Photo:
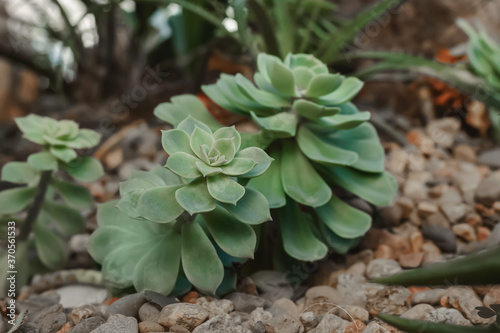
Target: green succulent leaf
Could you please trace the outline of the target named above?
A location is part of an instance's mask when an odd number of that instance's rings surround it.
[[[197,178],[203,175],[199,170],[196,164],[200,160],[196,157],[190,154],[182,152],[177,152],[169,157],[165,166],[173,172],[182,177],[187,178]]]
[[[270,156],[272,156],[275,160],[263,174],[258,177],[250,179],[246,186],[247,189],[250,188],[255,190],[263,194],[269,202],[270,209],[282,207],[286,204],[286,199],[281,179],[280,171],[281,169],[281,162],[280,153],[273,151]]]
[[[213,146],[218,152],[219,150],[220,155],[225,157],[224,158],[225,162],[224,161],[223,165],[227,164],[232,161],[236,153],[235,142],[234,138],[224,138],[216,140]]]
[[[323,96],[328,94],[336,90],[343,82],[343,77],[339,74],[320,74],[314,76],[310,81],[305,92],[305,96],[309,98],[314,98]],[[338,104],[343,104],[341,103],[335,103]],[[352,96],[357,94],[357,93]]]
[[[253,112],[251,112],[252,119],[262,128],[266,130],[274,132],[275,138],[284,138],[291,137],[295,136],[296,131],[298,122],[298,118],[294,114],[283,112],[278,113],[274,115],[266,117],[259,117]]]
[[[368,231],[371,226],[371,216],[349,205],[337,197],[333,195],[329,202],[322,206],[316,208],[316,212],[324,224],[329,228],[337,235],[344,238],[351,239],[363,236]]]
[[[317,121],[313,123],[308,123],[306,126],[312,130],[319,133],[330,133],[334,130],[345,130],[354,128],[364,123],[369,120],[371,115],[368,111],[352,114],[339,114],[332,116],[328,116],[317,119]]]
[[[159,293],[168,294],[173,290],[179,272],[181,248],[181,237],[174,229],[171,224],[163,225],[146,221],[139,221],[129,217],[115,207],[117,201],[111,201],[104,204],[99,205],[97,215],[99,227],[92,235],[88,245],[89,252],[96,261],[102,264],[103,278],[111,285],[123,289],[133,285],[137,291],[151,290]]]
[[[188,213],[192,215],[196,213],[200,213],[212,211],[216,208],[216,202],[209,192],[207,188],[207,183],[205,179],[199,178],[184,186],[178,189],[175,193],[175,198],[180,206],[185,209]]]
[[[28,164],[24,162],[9,162],[2,167],[1,174],[1,180],[4,181],[19,184],[23,184],[27,183],[30,184],[34,183],[40,176],[40,172]]]
[[[269,204],[265,196],[252,188],[246,188],[243,197],[239,200],[236,205],[228,204],[221,204],[228,211],[237,219],[242,222],[253,225],[260,224],[264,222],[272,220],[269,209]]]
[[[292,109],[302,116],[306,118],[314,121],[322,117],[331,116],[335,115],[340,112],[340,108],[336,107],[328,107],[321,105],[315,103],[307,100],[302,99],[298,99],[292,104]]]
[[[155,116],[173,125],[174,127],[179,128],[180,123],[190,116],[199,122],[205,124],[210,130],[214,131],[221,126],[210,114],[201,101],[195,96],[186,94],[173,97],[170,103],[162,103],[157,106],[154,111]],[[189,109],[189,113],[185,111]]]
[[[78,156],[76,152],[73,149],[62,146],[51,146],[49,150],[50,150],[50,153],[58,159],[64,162],[68,163],[77,158]]]
[[[37,188],[33,187],[19,187],[6,190],[0,192],[0,212],[3,214],[9,214],[18,212],[27,207],[32,201],[35,197],[37,193]]]
[[[73,183],[56,179],[52,179],[51,183],[59,194],[67,204],[74,208],[79,209],[87,209],[92,207],[93,203],[93,198],[88,189],[80,185],[74,184]]]
[[[23,136],[27,139],[33,142],[40,144],[44,144],[45,142],[43,138],[43,132],[40,126],[43,121],[44,117],[39,116],[37,115],[31,114],[26,117],[18,118],[14,119],[19,129],[23,132]]]
[[[280,227],[283,245],[287,254],[296,259],[306,261],[310,261],[319,260],[326,256],[328,250],[326,245],[315,236],[311,227],[313,222],[311,218],[300,210],[300,207],[295,203],[290,201],[284,207],[280,209]]]
[[[54,222],[56,227],[65,235],[72,235],[84,232],[85,230],[85,222],[79,211],[69,207],[62,205],[50,200],[45,200],[42,206],[42,210],[48,216],[50,223]]]
[[[190,140],[190,146],[192,151],[201,159],[203,159],[202,154],[202,146],[208,146],[209,148],[213,146],[215,142],[215,141],[212,134],[211,133],[204,130],[197,126],[195,126],[195,128],[191,135]]]
[[[265,106],[271,108],[278,108],[285,107],[289,105],[289,101],[286,99],[263,90],[257,88],[246,78],[242,74],[237,74],[235,78],[238,85],[240,89],[242,89],[256,101]]]
[[[341,165],[351,165],[357,161],[358,157],[356,153],[349,150],[342,149],[330,144],[328,142],[317,136],[305,126],[300,126],[297,135],[297,142],[303,154],[307,156],[310,159],[318,163],[330,166]]]
[[[243,149],[236,154],[236,158],[241,159],[250,159],[257,164],[249,171],[243,174],[239,175],[239,177],[246,178],[250,178],[259,176],[265,172],[269,167],[273,161],[273,160],[265,151],[260,148],[254,147],[251,147]]]
[[[77,159],[73,160],[69,164],[63,165],[63,169],[67,171],[69,175],[79,181],[84,182],[91,182],[101,177],[104,173],[101,163],[96,159],[92,157],[82,157]]]
[[[367,173],[348,167],[338,167],[329,167],[324,169],[324,174],[335,183],[365,200],[377,206],[386,206],[391,204],[397,191],[397,182],[388,172],[378,173]]]
[[[182,130],[186,132],[191,136],[195,129],[197,127],[208,133],[212,133],[209,127],[202,122],[194,118],[190,115],[188,115],[185,119],[178,124],[176,128]]]
[[[296,84],[300,89],[306,90],[311,82],[315,75],[313,71],[310,69],[306,67],[298,67],[293,69],[293,73]]]
[[[199,171],[203,176],[203,177],[212,176],[219,174],[224,171],[223,170],[223,169],[219,167],[212,167],[204,163],[204,162],[199,161],[195,163],[197,168]]]
[[[284,189],[286,194],[296,201],[305,205],[315,207],[321,206],[330,200],[332,193],[330,188],[317,172],[311,164],[296,145],[291,142],[285,142],[283,148],[281,159],[281,177]]]
[[[182,249],[181,253],[182,259],[182,266],[188,280],[201,291],[215,294],[217,288],[222,282],[224,274],[223,266],[214,247],[200,225],[196,221],[189,223],[182,224]]]
[[[208,191],[213,198],[220,202],[225,203],[236,205],[237,202],[242,198],[245,193],[245,188],[229,177],[225,175],[215,175],[207,178]]]
[[[35,169],[43,171],[52,170],[57,170],[58,164],[57,160],[51,153],[47,152],[43,151],[45,152],[41,152],[30,155],[27,160],[28,164]]]
[[[238,157],[240,158],[234,158],[230,163],[223,166],[221,168],[222,173],[229,176],[240,176],[248,173],[258,164],[250,158]]]
[[[334,250],[338,253],[342,254],[346,254],[349,250],[358,245],[361,239],[361,238],[348,239],[341,237],[335,233],[323,223],[321,223],[320,228],[323,234],[323,237],[328,245]]]
[[[256,236],[252,227],[247,224],[242,223],[236,219],[228,212],[223,208],[219,206],[214,210],[208,213],[202,214],[210,233],[223,251],[234,257],[247,258],[253,258],[256,244]]]
[[[295,81],[294,76],[291,70],[284,65],[278,58],[268,58],[267,63],[267,67],[270,81],[274,88],[279,92],[286,96],[295,96]]]
[[[35,237],[34,240],[38,256],[44,265],[52,270],[61,269],[66,263],[68,255],[68,250],[65,242],[54,232],[44,227],[42,223],[35,223],[33,228]]]
[[[95,146],[100,142],[101,136],[98,132],[88,129],[80,129],[75,137],[74,137],[69,140],[65,141],[65,145],[70,148],[77,149],[91,148]],[[75,123],[76,127],[78,125]]]
[[[355,77],[349,77],[342,81],[341,85],[336,89],[330,93],[322,96],[318,99],[323,103],[325,103],[328,105],[336,105],[343,104],[350,101],[353,97],[357,95],[362,88],[364,84],[362,81]]]
[[[241,146],[241,137],[240,133],[236,130],[235,126],[230,126],[232,127],[223,127],[217,130],[213,133],[213,136],[215,140],[222,139],[229,139],[234,138],[234,141],[235,151],[239,151]]]
[[[173,130],[162,131],[162,145],[164,150],[170,155],[180,152],[188,153],[191,154],[192,152],[190,144],[190,138],[187,132],[179,129],[171,129]]]
[[[352,151],[357,154],[358,158],[355,162],[350,165],[351,167],[362,171],[379,173],[385,170],[384,162],[385,158],[384,154],[384,150],[380,142],[375,128],[370,123],[365,123],[353,129],[338,131],[333,133],[326,138],[325,141],[339,148]]]
[[[168,186],[150,189],[145,191],[140,197],[138,201],[137,210],[139,215],[151,221],[162,223],[167,223],[174,220],[184,212],[184,209],[178,203],[176,199],[176,191],[183,185],[171,185]]]

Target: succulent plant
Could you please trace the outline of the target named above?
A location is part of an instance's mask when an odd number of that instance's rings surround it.
[[[470,62],[470,66],[477,75],[484,78],[495,90],[500,91],[500,44],[495,41],[488,35],[484,29],[477,31],[464,19],[458,19],[457,23],[469,37],[469,42],[467,46],[467,56]]]
[[[99,227],[92,236],[89,246],[90,253],[102,266],[104,279],[114,290],[122,290],[133,286],[137,291],[152,290],[166,294],[177,294],[185,291],[193,285],[200,290],[209,293],[221,293],[236,282],[232,264],[253,257],[257,238],[252,226],[271,220],[268,202],[264,196],[256,190],[243,187],[234,178],[256,177],[265,172],[272,160],[261,148],[249,147],[240,150],[241,137],[234,127],[223,127],[213,130],[191,116],[180,121],[176,129],[163,131],[162,144],[169,156],[165,167],[157,167],[149,172],[134,171],[131,178],[120,185],[121,200],[100,206],[98,210]]]
[[[0,192],[0,219],[9,227],[9,221],[15,221],[20,231],[18,237],[16,258],[19,274],[16,286],[22,286],[32,274],[45,270],[61,269],[67,261],[67,245],[64,238],[85,231],[84,220],[79,211],[93,207],[93,199],[87,188],[59,177],[58,169],[62,169],[75,179],[86,182],[95,180],[103,174],[102,165],[93,157],[77,157],[73,148],[90,148],[98,143],[100,135],[92,130],[78,129],[78,124],[67,120],[57,121],[51,118],[32,115],[23,118],[17,118],[16,122],[28,140],[43,145],[43,150],[28,157],[26,162],[10,162],[4,165],[1,171],[1,180],[19,185]],[[0,265],[7,265],[7,252],[2,249],[0,253],[2,257]],[[34,252],[38,255],[28,257],[28,251]],[[2,272],[13,270],[3,266]],[[64,205],[58,201],[57,196],[64,200]],[[26,218],[22,211],[27,212]]]
[[[312,223],[298,214],[285,214],[289,219],[280,223],[284,246],[290,256],[300,260],[315,260],[324,257],[328,251],[325,242],[335,247],[338,239],[353,240],[363,235],[371,226],[371,219],[369,215],[345,203],[332,193],[331,186],[340,186],[375,205],[387,205],[392,201],[397,187],[395,181],[384,169],[384,151],[373,126],[366,121],[370,118],[370,112],[360,112],[350,101],[364,85],[358,78],[329,73],[327,66],[313,56],[304,54],[289,54],[284,61],[274,56],[259,54],[257,62],[258,70],[254,77],[255,85],[242,75],[231,76],[223,74],[216,84],[202,87],[203,91],[216,103],[230,111],[251,117],[261,129],[258,133],[242,133],[242,144],[260,146],[275,160],[271,166],[262,176],[250,180],[246,186],[264,194],[268,200],[271,208],[285,207],[288,198],[292,200],[290,211],[298,211],[298,204],[309,206],[314,218],[319,222],[319,230],[328,229],[319,236]],[[155,111],[156,116],[176,126],[189,115],[195,119],[215,128],[220,126],[210,115],[206,108],[193,97],[178,96],[169,103],[162,103]],[[296,237],[284,237],[285,233]],[[299,234],[293,230],[304,230]]]

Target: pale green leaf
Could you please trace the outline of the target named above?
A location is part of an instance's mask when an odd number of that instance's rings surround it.
[[[54,179],[52,179],[52,184],[58,193],[63,199],[67,204],[77,209],[87,209],[92,207],[93,203],[93,198],[88,189],[80,185],[65,181]]]
[[[67,163],[77,158],[77,154],[73,149],[65,147],[53,146],[52,145],[49,149],[51,154],[57,158],[58,159]]]
[[[178,152],[182,152],[186,153],[191,154],[193,153],[190,146],[190,139],[189,135],[185,131],[178,129],[171,129],[173,130],[162,131],[162,145],[164,150],[170,155],[172,155]]]
[[[185,178],[196,178],[202,176],[197,167],[195,163],[201,161],[196,157],[187,153],[179,152],[172,155],[168,158],[165,166],[178,175]]]
[[[308,85],[305,94],[306,97],[310,98],[314,98],[323,96],[333,92],[342,84],[343,80],[343,76],[339,74],[320,74],[314,76]]]
[[[51,153],[43,151],[38,153],[32,154],[28,157],[27,161],[29,165],[35,169],[43,171],[52,170],[57,170],[58,164],[57,160]]]
[[[35,236],[34,240],[38,256],[43,264],[52,270],[60,269],[63,268],[67,260],[68,254],[67,245],[55,232],[43,227],[41,223],[35,223],[33,228]]]
[[[236,154],[236,158],[247,158],[257,163],[252,170],[246,173],[238,176],[244,178],[251,178],[256,177],[264,173],[269,167],[273,161],[273,160],[263,149],[255,147],[250,147],[242,150]]]
[[[265,117],[259,117],[253,112],[251,112],[252,119],[262,128],[270,131],[274,132],[276,138],[284,138],[291,137],[295,136],[298,120],[297,116],[291,113],[285,112],[281,112],[271,116]]]
[[[258,163],[254,161],[250,158],[238,157],[233,159],[230,163],[223,166],[221,168],[222,173],[229,176],[241,176],[251,171]]]
[[[281,207],[285,205],[286,199],[281,179],[280,170],[281,160],[279,152],[273,152],[269,154],[275,159],[271,164],[267,170],[261,175],[257,177],[250,179],[246,186],[247,190],[249,188],[256,190],[261,193],[267,198],[269,205],[271,209]]]
[[[222,204],[223,207],[228,211],[236,218],[240,221],[245,223],[254,225],[257,224],[272,220],[269,209],[269,204],[265,196],[257,191],[251,188],[247,188],[243,197],[238,201],[236,205],[228,204]]]
[[[39,178],[40,172],[35,169],[26,163],[24,162],[9,162],[2,167],[1,174],[1,180],[4,181],[19,184],[23,184],[28,183],[30,184],[34,182]]]
[[[245,193],[245,188],[233,180],[229,177],[225,175],[215,175],[207,178],[208,191],[212,197],[218,201],[223,203],[227,203],[235,205],[241,199]]]
[[[72,235],[85,232],[85,222],[79,211],[69,207],[57,203],[49,200],[45,200],[42,206],[42,209],[47,215],[50,219],[50,224],[55,223],[56,228],[62,233],[66,235]]]
[[[208,212],[213,210],[216,206],[216,201],[210,194],[207,188],[206,180],[202,178],[199,178],[184,186],[177,190],[175,194],[175,198],[178,204],[190,214],[192,215],[198,213]]]
[[[100,162],[96,159],[92,157],[84,157],[73,160],[70,164],[62,166],[68,173],[71,176],[77,180],[83,182],[91,182],[96,180],[101,177],[104,173],[103,167]]]
[[[139,215],[149,220],[160,223],[167,223],[174,220],[183,213],[184,209],[179,205],[175,199],[175,192],[183,185],[172,185],[168,186],[146,190],[140,197],[137,208]]]
[[[37,193],[37,188],[33,187],[19,187],[5,190],[0,192],[0,214],[9,214],[18,212],[27,207],[32,201],[35,197]]]
[[[335,115],[340,112],[340,108],[336,107],[328,107],[314,103],[310,101],[302,99],[297,99],[293,104],[292,108],[299,114],[304,117],[311,120],[316,120],[319,118],[327,116],[331,116]]]

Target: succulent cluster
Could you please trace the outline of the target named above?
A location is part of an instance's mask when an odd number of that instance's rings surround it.
[[[477,31],[464,19],[460,19],[456,22],[464,31],[469,36],[469,40],[467,52],[467,56],[469,59],[470,65],[476,74],[482,77],[496,90],[500,90],[500,44],[496,42],[486,33],[484,29]]]
[[[257,191],[240,185],[236,179],[255,177],[265,172],[273,160],[261,148],[249,147],[240,150],[241,137],[234,127],[221,127],[214,131],[194,117],[187,117],[178,123],[175,129],[163,131],[162,138],[163,147],[169,156],[165,167],[158,167],[149,172],[135,171],[130,179],[120,185],[121,200],[100,206],[98,212],[99,227],[92,236],[89,248],[91,255],[102,264],[103,275],[108,284],[119,291],[132,286],[137,290],[152,290],[167,294],[183,293],[193,285],[204,292],[213,293],[222,292],[235,284],[234,271],[230,269],[233,263],[253,257],[257,238],[252,226],[270,220],[269,206],[265,197]]]
[[[77,157],[73,148],[90,148],[98,143],[100,136],[97,132],[86,129],[79,129],[75,122],[66,120],[58,121],[51,118],[31,115],[23,118],[17,118],[16,122],[28,140],[43,145],[43,150],[28,157],[27,162],[9,162],[1,169],[1,180],[12,183],[18,186],[0,192],[0,220],[5,221],[16,221],[21,230],[17,247],[17,264],[19,268],[18,285],[22,285],[30,275],[48,269],[61,269],[67,261],[67,245],[64,238],[85,231],[84,220],[79,211],[93,207],[93,199],[87,188],[55,176],[60,167],[75,179],[86,182],[95,180],[103,174],[102,165],[92,157]],[[28,258],[28,251],[34,251],[38,256]],[[8,264],[5,256],[1,261],[1,265]],[[61,198],[64,203],[58,202],[57,197]],[[5,267],[2,272],[10,270]],[[30,239],[31,231],[34,237]],[[2,256],[8,255],[2,251]]]
[[[362,89],[363,83],[357,78],[329,73],[327,66],[311,55],[301,54],[289,54],[284,61],[271,55],[259,54],[257,63],[258,71],[254,76],[255,85],[242,75],[231,76],[223,74],[216,84],[203,86],[203,90],[213,101],[230,111],[249,115],[262,130],[252,137],[272,138],[261,141],[268,154],[275,159],[272,166],[261,177],[250,180],[246,187],[255,189],[266,195],[272,208],[285,207],[288,197],[296,203],[313,207],[314,215],[320,222],[319,227],[325,230],[326,242],[335,247],[340,239],[352,240],[363,235],[371,225],[371,219],[368,215],[345,203],[332,193],[331,185],[342,187],[375,205],[387,205],[392,201],[396,190],[395,182],[384,169],[384,151],[373,126],[366,121],[370,118],[370,112],[361,112],[349,101]],[[303,218],[295,222],[285,221],[281,224],[284,245],[288,254],[297,259],[306,260],[318,259],[326,254],[326,247],[308,222]],[[296,232],[283,230],[293,224],[302,225],[305,236],[294,238],[283,236]],[[157,114],[161,118],[166,112],[158,110]],[[298,214],[290,214],[291,220]],[[312,244],[308,250],[306,244]]]

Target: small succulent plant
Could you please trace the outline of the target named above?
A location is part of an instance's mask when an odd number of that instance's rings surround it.
[[[135,171],[131,178],[120,186],[121,199],[116,202],[107,203],[99,207],[97,216],[99,227],[92,236],[89,246],[89,250],[94,259],[103,265],[102,269],[104,278],[114,290],[122,290],[133,286],[138,292],[147,289],[166,294],[180,294],[193,285],[200,290],[209,293],[221,293],[235,283],[235,275],[231,268],[233,263],[253,257],[257,238],[252,226],[271,220],[268,202],[264,196],[254,189],[246,188],[238,183],[237,179],[258,176],[266,171],[272,160],[261,148],[249,147],[240,150],[241,137],[234,127],[221,127],[213,131],[206,125],[190,116],[180,121],[175,129],[163,131],[162,140],[163,146],[169,156],[165,167],[157,167],[149,172]]]
[[[465,19],[458,19],[457,23],[469,37],[469,42],[467,48],[467,56],[470,62],[470,66],[475,73],[486,80],[495,90],[500,91],[500,44],[495,41],[483,30],[476,31]]]
[[[257,62],[258,71],[254,76],[255,84],[240,74],[233,76],[223,74],[216,84],[201,87],[203,91],[215,102],[229,111],[249,116],[261,129],[256,133],[242,133],[242,145],[247,146],[260,146],[275,160],[263,175],[251,180],[245,185],[264,194],[268,200],[271,208],[281,208],[280,222],[283,245],[288,255],[300,260],[318,260],[327,254],[326,243],[344,252],[348,247],[340,244],[352,244],[369,229],[372,220],[369,215],[349,205],[333,194],[332,187],[340,186],[375,205],[388,205],[393,199],[397,187],[395,181],[384,169],[384,151],[373,126],[366,121],[370,119],[370,112],[360,112],[350,101],[364,85],[358,78],[329,73],[327,66],[313,56],[304,54],[289,54],[284,61],[272,55],[259,54]],[[201,103],[195,101],[196,97],[178,96],[169,103],[160,104],[155,111],[156,116],[176,126],[189,115],[193,118],[216,129],[220,126]],[[305,211],[298,204],[311,207]]]
[[[78,157],[73,148],[91,148],[99,142],[101,135],[91,130],[78,128],[78,124],[67,120],[57,121],[51,118],[32,115],[22,118],[17,118],[16,123],[23,133],[25,138],[43,146],[42,151],[29,156],[26,162],[9,162],[1,169],[1,180],[20,185],[0,192],[0,219],[5,222],[16,221],[20,231],[18,238],[16,259],[20,274],[17,281],[19,287],[24,284],[29,276],[40,271],[41,267],[51,270],[62,268],[67,261],[67,248],[64,238],[84,231],[85,224],[79,210],[92,208],[93,199],[89,191],[84,187],[59,177],[58,169],[64,170],[76,180],[87,182],[95,180],[103,174],[102,165],[93,157]],[[37,254],[36,258],[28,259],[27,252],[34,250]],[[2,266],[8,262],[5,256],[1,261]],[[65,204],[58,202],[57,197],[61,198]],[[10,269],[2,269],[3,273]],[[3,256],[8,255],[2,251]]]

